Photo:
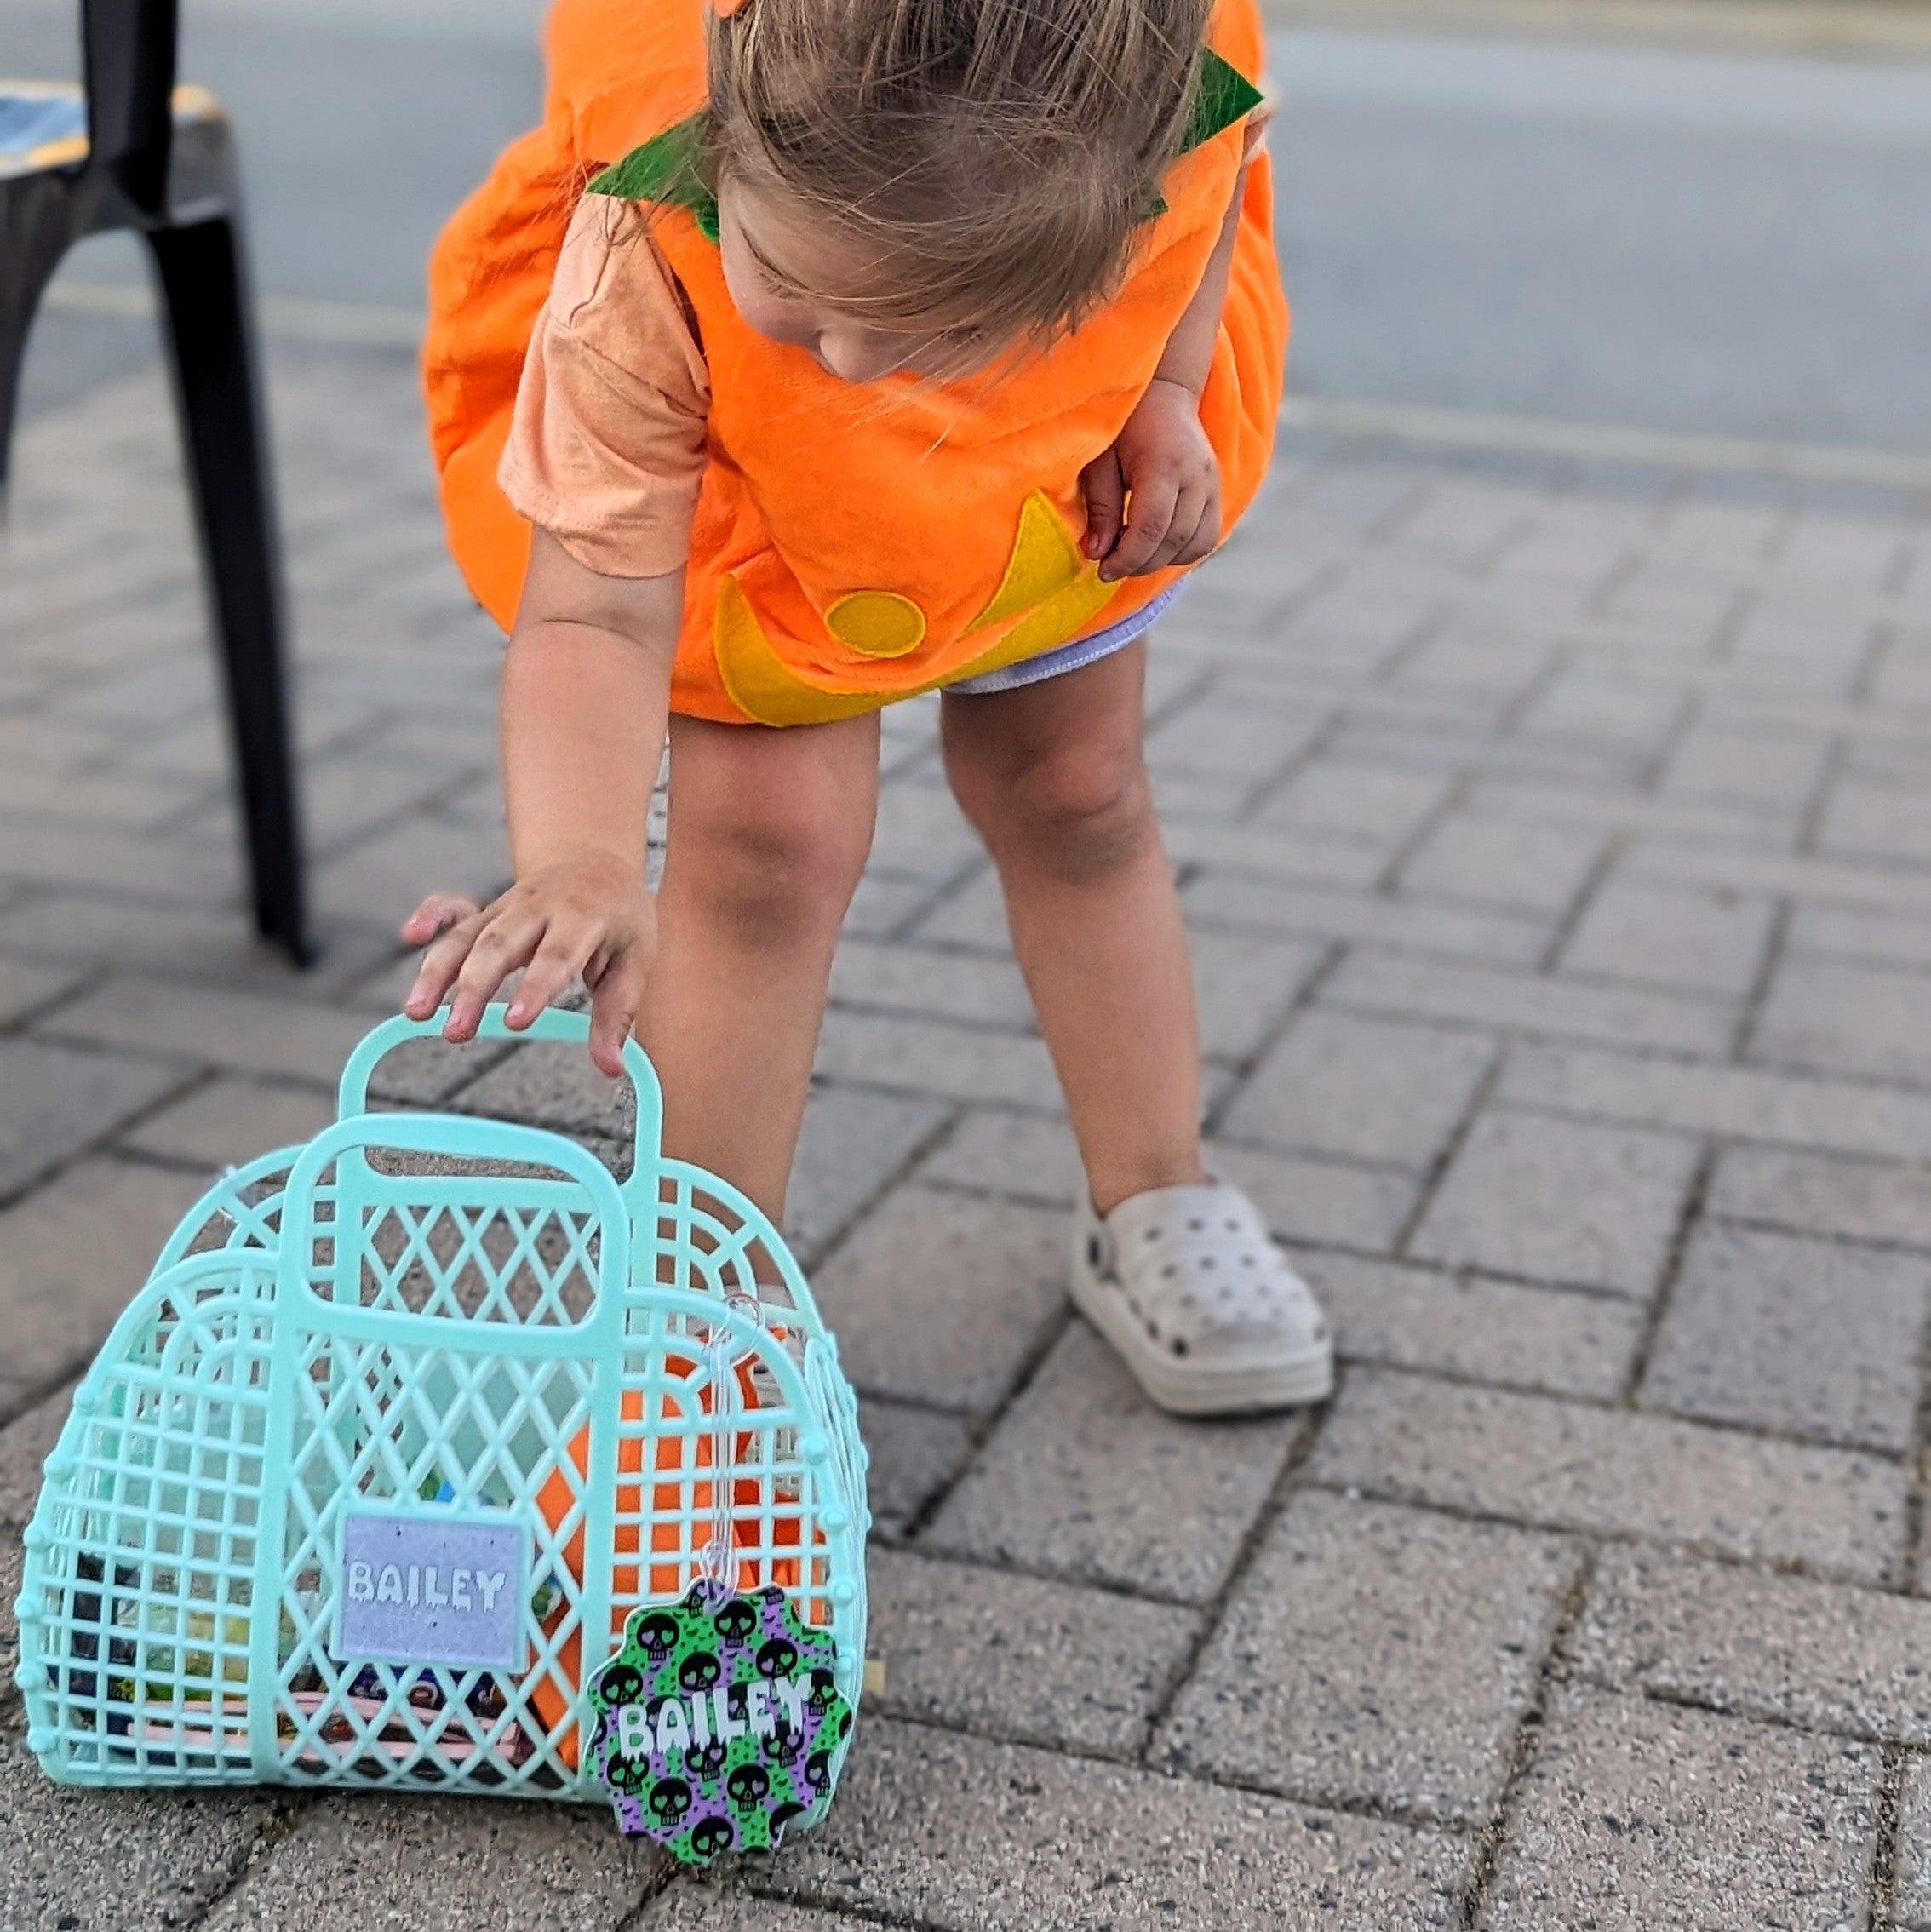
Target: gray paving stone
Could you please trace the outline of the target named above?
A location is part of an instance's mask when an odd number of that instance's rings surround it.
[[[1305,1422],[1298,1415],[1219,1425],[1177,1419],[1153,1407],[1105,1344],[1082,1323],[1075,1323],[1058,1342],[1036,1376],[998,1426],[922,1539],[934,1548],[986,1561],[1188,1602],[1203,1601],[1220,1587]]]
[[[1796,1734],[1705,1713],[1580,1690],[1559,1696],[1543,1734],[1481,1923],[1487,1932],[1638,1932],[1662,1924],[1696,1926],[1699,1932],[1752,1932],[1769,1925],[1828,1932],[1858,1923],[1873,1855],[1877,1755],[1867,1746]]]
[[[1636,1547],[1603,1551],[1572,1646],[1576,1672],[1607,1685],[1813,1728],[1917,1745],[1931,1742],[1931,1602],[1881,1591],[1781,1575]]]
[[[869,1396],[860,1406],[860,1430],[871,1459],[868,1476],[868,1501],[874,1520],[874,1534],[899,1536],[965,1462],[971,1444],[969,1431],[960,1418]],[[5,1435],[0,1435],[0,1470],[4,1469]]]
[[[276,1809],[272,1795],[262,1791],[206,1793],[92,1791],[57,1786],[45,1777],[17,1735],[0,1730],[0,1923],[13,1932],[147,1932],[153,1927],[195,1923],[203,1910],[239,1877]]]
[[[404,1924],[424,1932],[463,1932],[483,1923],[544,1932],[593,1932],[625,1923],[657,1869],[662,1855],[646,1842],[622,1839],[600,1809],[365,1795],[327,1797],[302,1814],[290,1832],[203,1922],[210,1932],[332,1932],[345,1925]]]
[[[8,1337],[4,1356],[0,1358],[0,1406],[14,1406],[83,1364],[124,1305],[145,1282],[158,1251],[180,1218],[205,1189],[204,1178],[123,1161],[89,1157],[0,1215],[0,1333]]]
[[[32,964],[24,960],[0,955],[0,1025],[14,1024],[77,983],[79,976],[73,971]]]
[[[1043,1042],[1028,1035],[880,1014],[833,1010],[826,1015],[817,1059],[817,1071],[822,1078],[900,1090],[911,1089],[968,1102],[989,1102],[1057,1110],[1061,1104],[1059,1088]]]
[[[633,1138],[635,1118],[634,1095],[628,1079],[612,1080],[595,1067],[583,1045],[528,1041],[513,1046],[492,1063],[476,1053],[467,1060],[471,1078],[457,1090],[451,1103],[455,1110],[528,1123],[570,1133],[593,1133],[622,1141]],[[442,1059],[453,1079],[473,1049],[435,1040],[414,1043],[417,1049],[443,1047]]]
[[[1774,912],[1773,902],[1720,891],[1675,891],[1613,880],[1591,902],[1561,957],[1564,971],[1675,986],[1739,997],[1751,989],[1768,943]]]
[[[1623,1055],[1539,1045],[1517,1045],[1506,1059],[1498,1092],[1500,1100],[1665,1128],[1891,1159],[1931,1160],[1931,1098],[1848,1082],[1712,1063]]]
[[[0,1039],[0,1201],[19,1194],[53,1167],[150,1106],[189,1076],[185,1067],[21,1038]]]
[[[1033,1023],[1032,1004],[1016,966],[1007,959],[908,943],[874,943],[853,939],[839,948],[831,969],[830,995],[834,1003],[864,1010],[878,1010],[992,1024],[1018,1031],[1030,1030]]]
[[[1261,879],[1290,880],[1363,888],[1374,885],[1393,850],[1387,843],[1364,843],[1301,831],[1244,826],[1223,827],[1179,822],[1164,828],[1168,851],[1176,864],[1223,867]]]
[[[34,1406],[14,1415],[0,1430],[0,1524],[23,1526],[29,1518],[40,1489],[44,1458],[50,1453],[70,1407],[71,1385],[61,1387]]]
[[[1234,933],[1201,931],[1191,935],[1191,949],[1201,1047],[1206,1054],[1241,1060],[1258,1049],[1326,956],[1326,948],[1311,940],[1285,941]]]
[[[1571,904],[1597,860],[1604,841],[1600,836],[1545,824],[1458,816],[1442,824],[1402,868],[1400,883],[1409,891],[1558,913]]]
[[[1146,749],[1149,762],[1157,767],[1171,767],[1215,775],[1233,773],[1259,779],[1278,770],[1304,747],[1312,735],[1313,721],[1282,710],[1216,702],[1216,694],[1197,700],[1163,719],[1149,735]]]
[[[1429,1017],[1519,1033],[1624,1046],[1718,1053],[1728,1051],[1734,1010],[1729,1003],[1656,991],[1586,985],[1549,977],[1485,971],[1382,954],[1358,952],[1350,956],[1320,990],[1319,1004],[1401,1018]]]
[[[1672,1239],[1699,1155],[1690,1138],[1557,1120],[1502,1109],[1484,1113],[1467,1135],[1409,1245],[1416,1258],[1642,1296],[1652,1292]]]
[[[19,1661],[19,1633],[14,1607],[21,1588],[24,1568],[24,1549],[12,1532],[0,1531],[0,1724],[10,1723],[18,1729],[11,1708],[21,1701],[14,1677]]]
[[[1559,1602],[1580,1561],[1574,1551],[1549,1537],[1412,1510],[1303,1491],[1272,1528],[1157,1742],[1158,1757],[1178,1768],[1321,1802],[1383,1806],[1401,1814],[1450,1820],[1481,1818],[1502,1792],[1515,1728],[1527,1706]]]
[[[1763,1438],[1673,1419],[1447,1383],[1390,1370],[1351,1370],[1305,1470],[1310,1482],[1555,1528],[1689,1545],[1760,1562],[1780,1562],[1869,1580],[1884,1580],[1897,1561],[1904,1521],[1902,1473],[1894,1463],[1869,1454]]]
[[[827,1320],[839,1333],[843,1366],[861,1390],[959,1409],[988,1409],[997,1404],[1063,1316],[1067,1263],[1067,1220],[1059,1212],[948,1193],[913,1184],[898,1189],[869,1215],[820,1269],[814,1286]]]
[[[900,1551],[874,1549],[868,1563],[870,1598],[868,1647],[885,1665],[885,1688],[866,1708],[1017,1740],[1124,1757],[1139,1747],[1154,1711],[1186,1663],[1201,1623],[1194,1611]]]
[[[1302,1015],[1262,1060],[1221,1119],[1221,1131],[1235,1138],[1418,1167],[1427,1165],[1447,1142],[1496,1054],[1493,1041],[1468,1031],[1372,1020],[1317,1010]]]
[[[1419,1184],[1414,1177],[1210,1141],[1205,1150],[1208,1167],[1216,1176],[1245,1190],[1256,1202],[1277,1236],[1375,1251],[1389,1247],[1411,1213]]]
[[[1427,954],[1471,958],[1503,966],[1529,966],[1539,960],[1555,929],[1549,915],[1484,911],[1366,891],[1264,880],[1209,867],[1191,876],[1182,890],[1183,904],[1195,929],[1209,924],[1238,929],[1349,940]]]
[[[1327,756],[1315,761],[1270,799],[1254,820],[1258,824],[1286,826],[1398,845],[1411,837],[1446,798],[1448,785],[1441,775],[1415,772],[1391,765],[1354,761]]]
[[[868,872],[859,880],[841,930],[846,935],[884,939],[891,937],[912,923],[932,902],[935,888],[927,882]]]
[[[1644,1330],[1642,1308],[1623,1299],[1551,1290],[1344,1254],[1304,1249],[1295,1256],[1296,1267],[1315,1290],[1332,1323],[1337,1350],[1344,1359],[1441,1373],[1479,1381],[1607,1400],[1619,1391]]]
[[[333,1083],[347,1054],[369,1028],[366,1016],[316,1006],[305,1001],[172,985],[150,979],[118,977],[41,1020],[39,1032],[157,1056],[168,1055],[235,1070],[283,1075]]]
[[[725,1891],[719,1883],[682,1878],[646,1906],[637,1923],[643,1932],[852,1932],[855,1922],[847,1917],[746,1894]]]
[[[1755,1148],[1732,1148],[1718,1156],[1706,1201],[1708,1213],[1852,1239],[1931,1247],[1931,1176],[1922,1166],[1871,1162]]]
[[[1721,798],[1760,798],[1773,804],[1790,798],[1808,798],[1823,773],[1823,757],[1828,744],[1822,731],[1789,736],[1745,730],[1733,725],[1696,725],[1685,732],[1662,779],[1664,794]]]
[[[962,866],[983,857],[983,846],[944,785],[901,782],[887,783],[881,789],[872,851],[873,862],[891,871],[940,882],[954,876]]]
[[[804,1265],[809,1268],[863,1207],[908,1164],[920,1147],[931,1139],[947,1120],[949,1109],[941,1102],[914,1097],[818,1088],[808,1098],[786,1204],[786,1234]]]
[[[1775,974],[1752,1035],[1750,1057],[1760,1062],[1919,1081],[1931,1080],[1931,1037],[1924,1025],[1928,989],[1922,975],[1848,962],[1795,958],[1785,961]]]
[[[1709,885],[1832,906],[1881,912],[1915,918],[1931,913],[1931,876],[1874,862],[1774,854],[1646,834],[1631,840],[1620,863],[1625,875],[1653,881]]]
[[[1920,863],[1931,859],[1931,828],[1927,826],[1922,794],[1915,791],[1867,783],[1847,778],[1832,786],[1818,828],[1818,849]]]
[[[316,870],[315,898],[324,914],[344,916],[394,930],[430,889],[461,891],[486,902],[507,884],[512,874],[503,834],[418,816],[361,843]]]
[[[216,1171],[242,1164],[272,1149],[305,1141],[336,1117],[334,1097],[312,1087],[266,1084],[225,1075],[142,1121],[122,1138],[121,1145],[156,1156],[198,1163]]]
[[[1255,1932],[1316,1922],[1401,1932],[1448,1928],[1469,1854],[1457,1840],[1113,1765],[881,1719],[862,1728],[828,1820],[751,1881],[807,1903],[833,1903],[941,1932],[1040,1932],[1043,1927],[1108,1927],[1113,1932]]]
[[[1931,966],[1931,919],[1893,917],[1882,911],[1852,910],[1824,906],[1800,905],[1792,909],[1787,930],[1785,952],[1796,956],[1813,955],[1921,968]]]
[[[1931,1932],[1931,1759],[1917,1757],[1905,1760],[1898,1843],[1894,1865],[1894,1914],[1890,1923],[1895,1932]]]
[[[1917,1356],[1931,1281],[1931,1260],[1792,1235],[1723,1225],[1705,1225],[1691,1240],[1642,1385],[1639,1399],[1652,1407],[1901,1451],[1910,1446],[1917,1392]]]
[[[1013,1197],[1070,1207],[1080,1185],[1082,1171],[1070,1128],[1065,1122],[983,1109],[967,1111],[953,1131],[921,1162],[918,1172],[924,1178]]]

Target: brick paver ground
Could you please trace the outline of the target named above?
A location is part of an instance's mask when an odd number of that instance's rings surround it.
[[[1311,1415],[1202,1427],[1153,1413],[1062,1298],[1069,1147],[983,857],[942,789],[927,704],[888,714],[880,836],[839,963],[792,1218],[862,1391],[874,1458],[876,1647],[889,1668],[825,1828],[708,1889],[668,1875],[591,1813],[255,1793],[104,1798],[54,1790],[25,1757],[18,1694],[0,1689],[0,1925],[11,1928],[707,1927],[754,1932],[1012,1928],[1898,1927],[1931,1921],[1931,1631],[1924,1529],[1926,1302],[1931,1255],[1931,515],[1899,500],[1302,443],[1155,647],[1149,743],[1199,949],[1218,1163],[1255,1191],[1333,1308],[1344,1366],[1335,1399]],[[440,553],[408,370],[393,358],[284,353],[274,384],[302,663],[301,727],[327,957],[299,981],[242,941],[221,739],[163,396],[140,381],[41,421],[25,437],[0,613],[0,1590],[71,1380],[209,1170],[313,1130],[344,1050],[406,983],[392,926],[425,886],[490,886],[504,869],[490,739],[494,645]],[[481,1050],[419,1053],[390,1091],[607,1136],[622,1131],[604,1085],[576,1061]]]

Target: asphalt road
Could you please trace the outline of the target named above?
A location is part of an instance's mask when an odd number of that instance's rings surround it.
[[[1281,241],[1298,320],[1292,381],[1308,395],[1931,453],[1931,67],[1493,39],[1442,39],[1293,30],[1275,34]],[[420,306],[422,254],[442,215],[534,110],[539,81],[530,0],[187,0],[184,75],[208,82],[231,104],[244,146],[259,284],[272,294],[405,308]],[[43,407],[138,360],[146,351],[140,324],[57,313],[43,323],[29,370],[29,407]],[[8,0],[0,15],[0,72],[71,72],[73,0]],[[136,276],[139,262],[119,241],[92,244],[72,271],[90,280]]]

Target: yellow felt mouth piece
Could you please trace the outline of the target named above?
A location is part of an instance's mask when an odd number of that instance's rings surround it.
[[[1083,559],[1072,533],[1044,491],[1035,491],[1023,502],[1017,538],[999,587],[966,632],[1006,625],[1007,628],[979,656],[937,678],[864,691],[827,686],[793,669],[769,641],[741,584],[727,571],[719,582],[713,642],[720,681],[738,708],[759,723],[776,726],[828,722],[855,715],[947,682],[980,675],[1062,645],[1097,616],[1120,587],[1099,581],[1096,566]],[[831,635],[854,653],[876,659],[900,657],[916,649],[926,635],[927,620],[917,603],[898,593],[860,589],[834,600],[823,619]]]
[[[1018,530],[1006,569],[994,597],[967,628],[971,631],[1003,622],[1035,608],[1073,584],[1081,572],[1082,558],[1066,525],[1043,491],[1035,490],[1023,501]]]
[[[898,593],[862,589],[839,598],[826,613],[825,622],[832,635],[848,648],[868,656],[888,658],[906,655],[916,648],[926,634],[926,618],[916,603]]]

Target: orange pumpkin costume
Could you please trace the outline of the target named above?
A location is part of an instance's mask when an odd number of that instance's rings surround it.
[[[922,387],[908,377],[854,387],[825,372],[805,351],[760,337],[736,313],[701,207],[656,203],[651,234],[693,307],[711,376],[708,457],[692,528],[671,702],[676,712],[723,721],[786,725],[839,719],[1031,657],[1124,619],[1185,573],[1173,568],[1107,585],[1080,553],[1081,469],[1115,440],[1198,285],[1223,221],[1245,145],[1237,119],[1201,140],[1171,168],[1127,282],[1104,309],[1045,352],[966,381]],[[663,171],[651,162],[705,104],[702,0],[559,0],[548,21],[549,90],[543,124],[508,148],[438,241],[431,263],[431,316],[424,356],[431,432],[452,550],[474,594],[508,628],[526,568],[530,533],[496,482],[525,352],[578,192],[604,167],[600,190],[633,193]],[[1288,321],[1272,244],[1271,180],[1264,152],[1249,167],[1225,307],[1200,416],[1221,465],[1223,528],[1244,511],[1265,473],[1279,404]],[[1219,0],[1208,44],[1235,77],[1259,72],[1263,41],[1254,0]]]

